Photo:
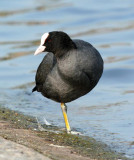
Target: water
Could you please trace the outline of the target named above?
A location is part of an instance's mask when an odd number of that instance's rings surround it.
[[[45,32],[56,30],[62,30],[66,32],[74,38],[79,38],[87,41],[94,45],[100,52],[105,62],[105,68],[104,73],[99,83],[94,90],[85,96],[78,99],[68,104],[68,114],[71,125],[73,129],[81,132],[86,135],[91,136],[106,143],[115,150],[123,153],[129,157],[134,158],[134,76],[134,4],[134,0],[121,1],[123,0],[115,0],[107,2],[106,0],[96,1],[98,0],[87,0],[83,1],[79,0],[75,1],[67,0],[62,1],[60,0],[55,1],[53,0],[47,1],[39,0],[19,1],[15,0],[9,1],[5,0],[0,2],[0,104],[5,106],[14,110],[18,110],[26,114],[37,116],[42,122],[45,116],[47,121],[56,126],[64,127],[64,122],[59,104],[43,97],[38,93],[31,94],[32,87],[36,70],[44,55],[42,54],[36,57],[32,55],[39,44],[41,35]]]

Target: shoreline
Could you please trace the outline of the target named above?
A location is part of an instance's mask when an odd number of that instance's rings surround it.
[[[43,125],[43,127],[38,124],[36,119],[34,117],[23,115],[22,113],[1,107],[0,108],[0,136],[7,140],[9,140],[32,149],[41,154],[51,159],[58,160],[63,160],[61,159],[70,160],[75,160],[73,159],[82,160],[91,160],[95,159],[106,160],[129,160],[129,159],[125,157],[124,158],[122,154],[112,151],[106,144],[99,142],[92,138],[86,136],[78,135],[67,134],[65,131],[61,131],[60,129],[56,127]]]

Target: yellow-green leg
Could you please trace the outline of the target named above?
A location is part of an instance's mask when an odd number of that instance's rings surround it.
[[[67,114],[67,106],[63,103],[61,103],[61,107],[63,114],[63,115],[65,122],[67,133],[70,133],[71,131],[71,130],[68,119]]]

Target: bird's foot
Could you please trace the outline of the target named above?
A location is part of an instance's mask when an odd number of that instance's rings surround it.
[[[72,131],[71,130],[67,130],[67,134],[71,134]]]
[[[72,131],[71,130],[69,134],[76,135],[82,135],[80,132]]]

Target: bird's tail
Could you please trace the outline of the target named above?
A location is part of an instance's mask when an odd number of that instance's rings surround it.
[[[32,92],[37,91],[37,87],[35,86],[32,90]]]

